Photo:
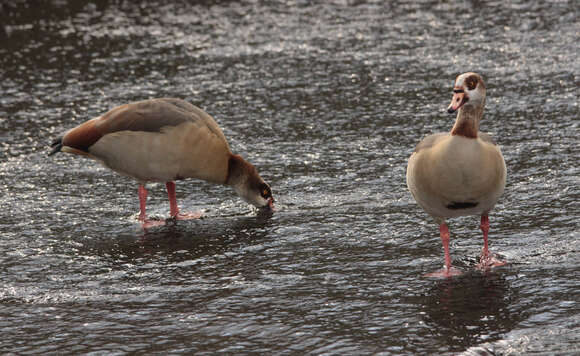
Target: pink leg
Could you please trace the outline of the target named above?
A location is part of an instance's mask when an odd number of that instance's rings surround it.
[[[144,185],[140,184],[139,185],[139,191],[140,211],[139,220],[141,221],[145,221],[146,219],[146,205],[147,195],[148,193]]]
[[[489,250],[488,244],[489,222],[489,218],[487,214],[483,214],[481,217],[481,222],[480,227],[483,233],[484,245],[482,251],[478,268],[482,269],[486,269],[490,267],[497,266],[501,266],[506,264],[506,262],[494,258],[492,254]]]
[[[451,266],[451,259],[449,249],[449,243],[450,237],[449,230],[445,222],[440,224],[440,235],[444,250],[445,258],[445,268],[439,271],[427,274],[428,277],[449,277],[461,274],[461,271]]]
[[[484,258],[488,258],[489,256],[488,240],[489,224],[489,219],[487,214],[485,214],[481,216],[481,222],[480,227],[483,233],[484,245],[481,257]]]
[[[444,223],[443,222],[440,226],[440,235],[444,250],[445,260],[445,268],[448,270],[452,269],[451,268],[451,259],[450,255],[449,246],[450,235],[449,230],[446,224]]]
[[[182,220],[195,219],[199,218],[203,215],[200,213],[180,213],[179,210],[176,199],[175,187],[175,183],[171,181],[172,182],[166,182],[166,186],[169,200],[170,204],[170,214],[171,218],[178,220]]]
[[[172,218],[177,216],[179,214],[179,210],[177,205],[175,189],[175,183],[173,182],[166,182],[166,187],[170,204],[170,215]]]
[[[144,185],[140,184],[139,187],[140,212],[140,214],[138,218],[141,222],[143,228],[148,228],[156,226],[163,225],[164,221],[155,220],[151,220],[147,219],[146,210],[146,205],[147,197],[148,193]]]

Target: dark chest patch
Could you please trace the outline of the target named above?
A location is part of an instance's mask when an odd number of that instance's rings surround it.
[[[467,209],[476,207],[478,204],[478,202],[452,202],[446,206],[447,209],[454,210]]]

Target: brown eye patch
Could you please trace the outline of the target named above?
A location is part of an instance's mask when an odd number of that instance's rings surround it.
[[[473,90],[477,87],[478,79],[475,75],[471,75],[465,79],[465,83],[468,89],[469,90]]]
[[[263,183],[260,187],[261,192],[261,196],[266,199],[270,198],[272,195],[271,188],[265,183]]]

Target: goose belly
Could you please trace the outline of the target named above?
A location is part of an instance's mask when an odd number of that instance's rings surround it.
[[[480,214],[488,211],[494,206],[505,187],[505,163],[497,146],[486,144],[477,139],[472,139],[452,136],[425,152],[419,152],[409,166],[407,179],[409,187],[418,203],[430,214],[437,217],[451,217]]]
[[[188,122],[174,127],[165,127],[159,132],[127,131],[121,131],[105,135],[89,149],[90,154],[106,166],[119,173],[133,177],[142,182],[153,181],[165,182],[185,178],[196,178],[217,183],[224,183],[227,177],[228,163],[230,152],[226,141],[221,136],[215,134],[205,126]]]
[[[142,182],[153,181],[165,182],[174,180],[178,175],[180,164],[180,154],[178,150],[179,145],[175,145],[175,142],[165,135],[159,133],[134,131],[121,131],[106,135],[89,148],[90,154],[100,161],[107,167],[121,174],[133,177]]]

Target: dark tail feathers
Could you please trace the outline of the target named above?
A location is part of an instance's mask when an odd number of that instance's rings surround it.
[[[63,146],[62,144],[62,140],[63,136],[56,138],[51,144],[52,149],[48,156],[51,156],[55,154],[56,153],[60,152]]]

